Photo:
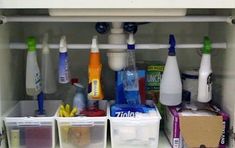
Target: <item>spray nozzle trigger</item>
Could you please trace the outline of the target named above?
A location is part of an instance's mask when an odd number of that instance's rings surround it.
[[[204,36],[203,46],[202,53],[209,54],[210,54],[212,49],[211,46],[211,42],[208,36],[206,36],[205,38]]]
[[[175,54],[175,47],[176,43],[175,38],[173,34],[170,34],[169,38],[169,42],[170,46],[168,51],[168,55],[174,56]]]
[[[36,49],[36,41],[35,37],[32,36],[28,38],[27,41],[28,51],[35,51]]]
[[[62,53],[68,52],[67,51],[67,47],[66,36],[62,36],[60,40],[60,43],[59,47],[60,47],[59,51]]]

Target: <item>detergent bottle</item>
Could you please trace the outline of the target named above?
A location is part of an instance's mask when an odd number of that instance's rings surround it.
[[[211,42],[209,38],[207,37],[205,37],[204,40],[204,46],[202,50],[202,57],[199,72],[198,92],[198,98],[197,98],[199,102],[203,102],[204,103],[209,102],[212,98],[212,76],[211,59]]]
[[[90,55],[89,65],[88,72],[89,81],[88,86],[88,99],[95,100],[102,100],[104,97],[101,84],[101,75],[102,67],[99,50],[97,43],[97,36],[94,36],[92,40],[91,50]]]
[[[28,49],[27,57],[26,70],[26,91],[27,95],[32,96],[37,96],[41,91],[41,80],[39,67],[37,62],[36,45],[36,39],[33,37],[29,37],[27,41]]]

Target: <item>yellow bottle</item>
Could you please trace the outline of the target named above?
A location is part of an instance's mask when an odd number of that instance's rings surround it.
[[[94,100],[102,100],[104,97],[101,85],[101,75],[102,65],[101,63],[99,50],[97,46],[97,36],[94,36],[92,40],[91,50],[90,54],[90,58],[88,72],[89,77],[88,94],[88,98]]]

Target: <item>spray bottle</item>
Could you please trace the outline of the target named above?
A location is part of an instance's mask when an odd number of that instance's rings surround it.
[[[64,36],[62,36],[60,42],[59,57],[59,83],[64,84],[69,83],[70,81],[69,71],[68,56],[67,48],[66,37]]]
[[[41,66],[42,84],[42,89],[43,93],[48,94],[54,94],[52,93],[56,92],[56,81],[54,72],[54,68],[51,59],[50,51],[48,45],[48,34],[45,34],[43,39],[42,56]]]
[[[207,37],[205,37],[204,40],[204,46],[202,50],[202,57],[199,71],[199,75],[198,92],[198,101],[201,102],[205,103],[210,101],[212,98],[212,76],[211,59],[211,53],[212,49],[211,46],[211,42],[209,38]]]
[[[26,91],[27,95],[36,97],[41,91],[41,81],[39,67],[37,62],[36,45],[36,39],[33,37],[29,37],[27,41],[28,49],[27,57],[26,70]]]
[[[102,89],[101,84],[101,77],[102,65],[101,63],[99,49],[97,43],[97,36],[94,36],[92,40],[91,50],[90,55],[89,65],[88,72],[89,79],[88,90],[88,98],[92,100],[102,100],[104,98]]]
[[[128,48],[127,53],[127,63],[125,68],[124,69],[124,73],[123,80],[125,97],[126,97],[127,104],[136,105],[136,104],[140,104],[139,86],[138,72],[137,71],[135,57],[135,42],[133,34],[131,33],[129,36],[127,43]]]
[[[174,35],[170,35],[169,42],[170,46],[166,63],[162,77],[160,85],[160,102],[165,105],[170,106],[180,105],[182,98],[182,86],[180,74],[176,57],[175,46],[175,40]]]

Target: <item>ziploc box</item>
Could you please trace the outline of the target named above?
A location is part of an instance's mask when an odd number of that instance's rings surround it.
[[[115,99],[116,104],[127,104],[124,92],[123,79],[123,72],[125,71],[119,71],[117,72],[116,73],[116,89],[115,87],[116,95],[116,101]],[[145,104],[145,97],[146,99],[145,92],[145,70],[138,70],[139,85],[140,99],[142,104]]]
[[[207,147],[214,147],[225,148],[228,143],[229,137],[229,116],[214,105],[208,105],[208,104],[198,110],[191,109],[179,107],[166,107],[164,118],[164,124],[165,122],[164,131],[166,136],[170,142],[172,148],[183,148],[196,147],[200,147],[200,145],[204,145]]]

